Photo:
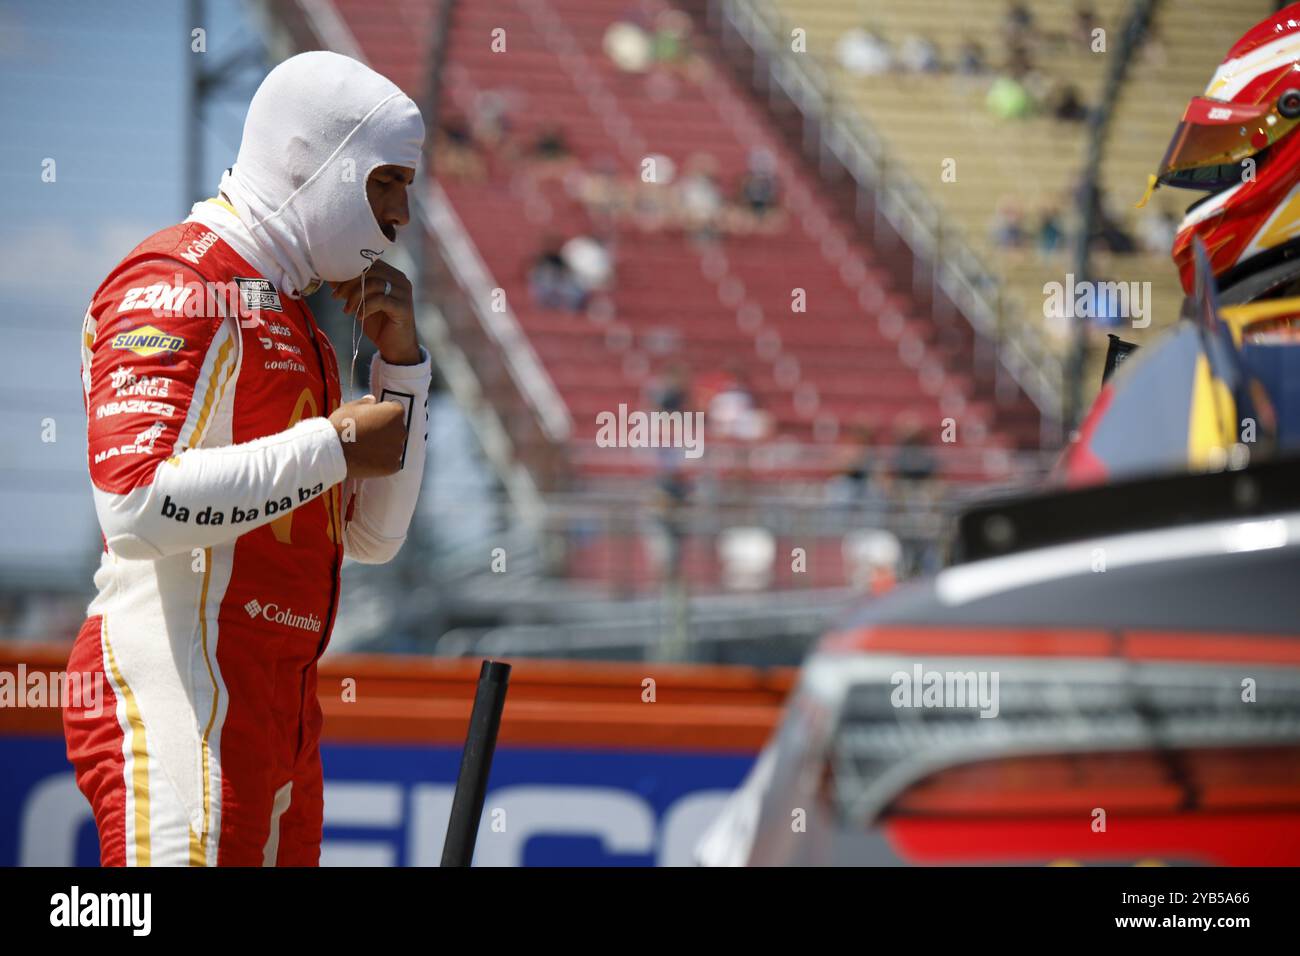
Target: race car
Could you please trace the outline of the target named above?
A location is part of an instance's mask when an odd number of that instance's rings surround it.
[[[961,514],[948,567],[867,604],[810,655],[775,736],[698,848],[699,862],[712,864],[1173,863],[1216,865],[1300,865],[1300,598],[1293,579],[1300,564],[1300,451],[1290,439],[1300,421],[1290,367],[1296,355],[1294,298],[1220,308],[1208,255],[1196,242],[1197,277],[1184,321],[1155,348],[1125,360],[1101,394],[1079,439],[1065,452],[1056,482],[1038,493],[975,505]],[[1258,428],[1248,439],[1237,429],[1251,422]]]
[[[1212,473],[1160,476],[981,505],[961,518],[955,560],[941,572],[873,602],[822,641],[806,662],[777,731],[751,772],[696,848],[698,862],[708,865],[1086,864],[1300,865],[1300,598],[1293,579],[1300,562],[1300,457]]]

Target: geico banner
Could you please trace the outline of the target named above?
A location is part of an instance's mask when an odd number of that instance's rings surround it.
[[[753,754],[502,746],[497,750],[478,838],[475,866],[574,865],[690,865],[694,843],[752,764]],[[324,835],[321,865],[425,866],[439,863],[460,759],[460,747],[325,743],[322,748],[325,777]],[[0,865],[96,865],[98,846],[89,805],[76,787],[60,736],[0,736]]]

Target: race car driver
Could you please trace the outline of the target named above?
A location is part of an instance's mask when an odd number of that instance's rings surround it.
[[[380,258],[408,219],[406,196],[421,150],[425,129],[416,105],[391,82],[355,60],[323,51],[287,59],[267,76],[250,104],[237,161],[222,179],[218,197],[195,205],[188,219],[145,240],[113,270],[94,294],[83,325],[82,366],[93,496],[105,543],[94,597],[69,659],[70,671],[102,674],[108,705],[99,717],[65,709],[67,749],[80,788],[93,807],[104,865],[314,865],[319,861],[323,799],[316,661],[326,647],[338,606],[341,561],[388,562],[404,543],[424,465],[430,358],[416,339],[410,282]],[[376,349],[366,397],[344,403],[335,353],[303,299],[326,281]]]
[[[1062,461],[1061,472],[1069,483],[1083,484],[1114,477],[1123,472],[1151,472],[1256,456],[1266,448],[1300,448],[1300,298],[1300,221],[1300,3],[1293,3],[1252,27],[1229,50],[1201,96],[1193,96],[1147,189],[1171,187],[1199,192],[1179,226],[1171,252],[1185,290],[1184,318],[1195,319],[1196,245],[1203,245],[1225,332],[1231,334],[1236,387],[1213,375],[1198,373],[1193,401],[1182,404],[1161,385],[1159,401],[1131,385],[1139,375],[1154,381],[1160,370],[1178,366],[1178,352],[1197,351],[1194,323],[1182,322],[1160,342],[1141,351],[1105,386]],[[1191,427],[1185,446],[1123,437],[1164,431],[1191,406],[1224,408],[1231,401],[1234,412],[1198,417],[1202,423],[1218,419],[1225,428]],[[1272,442],[1243,442],[1237,432],[1244,420],[1262,418],[1268,419]],[[1121,441],[1125,446],[1120,465],[1112,452]]]
[[[1294,3],[1255,25],[1232,46],[1201,96],[1193,97],[1176,129],[1152,185],[1191,190],[1204,194],[1190,205],[1178,229],[1172,251],[1186,293],[1193,293],[1193,241],[1198,238],[1205,244],[1223,303],[1234,304],[1276,294],[1300,275],[1300,113],[1300,3]]]

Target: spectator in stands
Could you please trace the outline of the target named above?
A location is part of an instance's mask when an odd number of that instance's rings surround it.
[[[1159,32],[1159,21],[1157,20],[1149,25],[1140,42],[1140,46],[1136,54],[1144,67],[1155,70],[1164,68],[1167,63],[1167,54]]]
[[[925,439],[920,419],[914,413],[905,413],[899,416],[896,425],[896,447],[892,467],[892,473],[895,479],[905,482],[925,482],[935,477],[938,470],[937,460]]]
[[[681,86],[681,78],[697,76],[702,63],[692,48],[692,22],[690,16],[681,10],[666,8],[657,15],[648,31],[650,46],[650,61],[643,96],[652,103],[666,103],[675,99]]]
[[[439,125],[434,164],[438,175],[456,179],[478,180],[483,178],[486,172],[484,160],[476,143],[469,123],[464,116],[452,115],[444,119]]]
[[[1004,74],[994,79],[986,96],[986,106],[991,114],[998,119],[1020,119],[1030,116],[1034,111],[1034,101],[1027,85],[1023,80],[1024,73],[1018,75]]]
[[[1166,209],[1159,210],[1148,208],[1138,222],[1138,241],[1143,251],[1155,255],[1167,255],[1172,247],[1179,219]]]
[[[1003,197],[996,206],[990,226],[990,239],[997,248],[1004,250],[1011,250],[1023,247],[1026,240],[1023,211],[1018,203],[1012,197]]]
[[[929,38],[919,34],[907,34],[900,44],[898,60],[902,69],[909,72],[928,74],[940,73],[944,69],[937,46]]]
[[[879,458],[874,439],[874,431],[870,424],[863,423],[854,427],[851,432],[851,445],[847,448],[844,465],[832,479],[827,490],[828,497],[832,502],[853,507],[883,507],[885,502]]]
[[[629,185],[630,201],[630,214],[636,227],[644,232],[655,232],[671,226],[674,221],[675,207],[674,187],[675,171],[667,157],[660,157],[658,180],[650,182],[637,178]]]
[[[537,179],[544,180],[563,176],[576,162],[563,129],[556,123],[548,123],[540,127],[526,154],[531,171]]]
[[[655,58],[654,40],[649,30],[629,17],[618,21],[610,25],[603,36],[602,47],[606,55],[617,68],[626,73],[644,73],[653,65]]]
[[[653,56],[656,64],[663,67],[685,67],[692,57],[692,22],[689,15],[680,10],[669,8],[664,10],[656,17],[652,39]]]
[[[1116,254],[1131,254],[1137,250],[1137,243],[1129,231],[1116,219],[1111,217],[1108,213],[1104,213],[1094,229],[1093,234],[1093,242],[1095,246]]]
[[[530,292],[535,303],[544,309],[565,309],[576,312],[582,311],[587,302],[587,291],[571,270],[563,254],[563,246],[557,237],[548,235],[530,268],[528,277]]]
[[[841,66],[846,72],[859,77],[884,75],[894,68],[893,53],[888,43],[880,33],[871,28],[856,28],[845,32],[836,44],[836,57]]]
[[[510,105],[506,94],[496,90],[483,90],[474,97],[471,121],[471,128],[475,142],[488,151],[494,152],[509,148],[512,128],[510,117]]]
[[[988,72],[988,66],[984,47],[975,39],[968,37],[963,42],[958,52],[956,68],[958,73],[967,76],[977,76]]]
[[[1090,235],[1090,242],[1093,248],[1098,248],[1120,254],[1130,254],[1136,251],[1137,245],[1135,240],[1112,210],[1111,204],[1099,186],[1094,196],[1093,225]]]
[[[1086,50],[1091,48],[1093,37],[1093,31],[1099,27],[1099,22],[1095,11],[1090,3],[1076,5],[1073,16],[1072,33],[1073,42]]]
[[[713,156],[708,154],[696,154],[687,161],[684,174],[676,184],[677,214],[683,229],[693,235],[710,236],[717,231],[720,218],[725,208],[724,196],[718,184],[717,163]]]
[[[583,304],[593,295],[607,290],[613,277],[613,259],[609,247],[600,240],[588,235],[577,235],[565,242],[559,251],[569,274],[584,293]]]
[[[663,512],[665,523],[664,530],[670,533],[674,531],[672,519],[678,508],[687,503],[691,487],[684,471],[685,460],[679,449],[662,448],[657,451],[655,483],[658,503]],[[648,399],[650,404],[659,410],[670,413],[691,414],[691,383],[688,369],[680,363],[672,363],[649,389]]]
[[[667,367],[651,388],[651,402],[660,409],[669,412],[687,412],[691,397],[691,386],[689,372],[681,362],[675,362]]]
[[[895,422],[895,450],[891,465],[890,500],[897,512],[919,514],[928,512],[941,495],[938,479],[938,462],[926,438],[919,416],[911,412],[903,412]],[[902,539],[904,576],[920,571],[933,564],[936,557],[933,542],[926,540],[924,536],[916,537],[904,535]]]
[[[733,360],[728,363],[722,376],[715,376],[711,382],[705,383],[704,393],[707,397],[707,419],[711,433],[720,438],[742,441],[756,441],[766,436],[770,427],[770,417],[758,405],[756,397],[740,364]]]
[[[1020,42],[1032,42],[1036,37],[1036,26],[1033,13],[1024,2],[1014,2],[1009,4],[1004,20],[1004,34],[1009,44]]]
[[[602,156],[594,162],[589,173],[577,168],[571,169],[565,181],[567,193],[582,205],[596,228],[603,231],[611,230],[625,215],[629,199],[627,187],[619,180],[617,162],[609,156]]]
[[[1054,206],[1049,206],[1041,212],[1035,236],[1035,245],[1040,256],[1047,259],[1060,251],[1064,244],[1065,237],[1059,210]]]
[[[1007,52],[1004,69],[1005,74],[1028,86],[1031,82],[1030,78],[1036,71],[1037,67],[1029,46],[1022,42],[1014,42],[1009,45]]]
[[[780,184],[777,175],[777,164],[775,155],[766,148],[751,149],[748,155],[746,172],[741,180],[734,227],[737,232],[776,231],[783,225],[784,217],[779,205]]]
[[[1067,83],[1058,87],[1053,96],[1052,115],[1057,121],[1066,122],[1083,122],[1088,118],[1089,112],[1082,100],[1077,86],[1072,83]]]

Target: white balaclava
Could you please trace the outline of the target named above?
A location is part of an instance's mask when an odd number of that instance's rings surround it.
[[[266,76],[250,103],[236,164],[222,176],[221,188],[256,241],[281,270],[278,283],[288,294],[304,294],[317,280],[342,281],[356,277],[392,245],[378,225],[366,195],[366,182],[373,169],[388,164],[416,168],[426,131],[417,106],[394,83],[358,61],[336,53],[319,51],[300,54],[282,62]]]

